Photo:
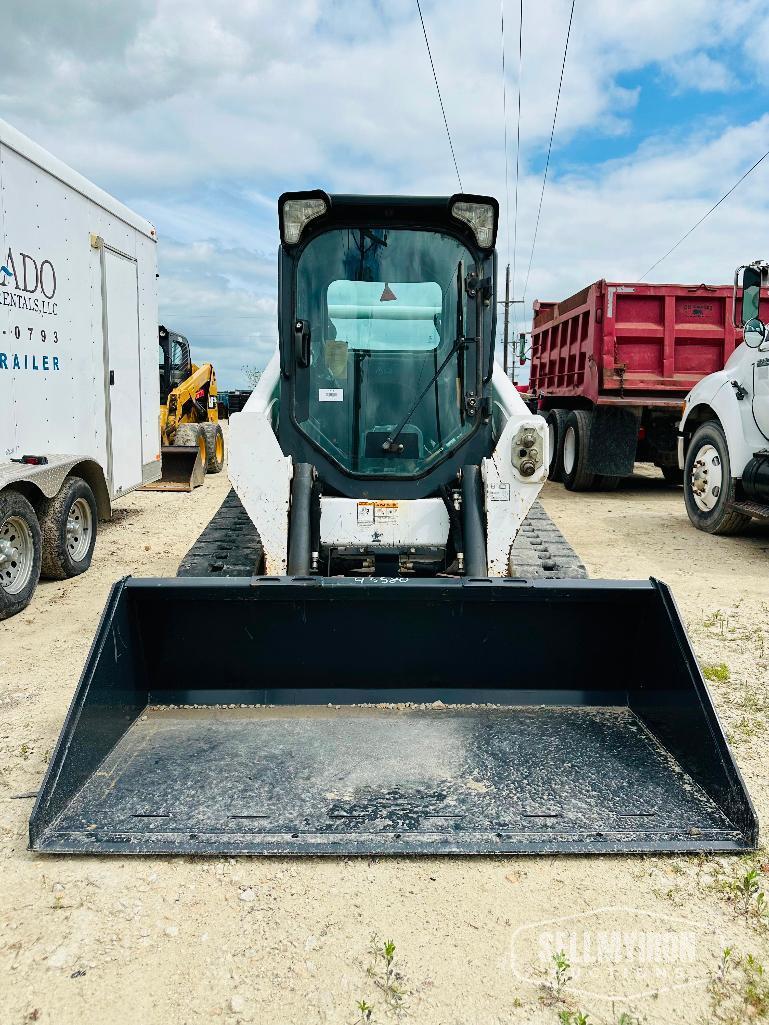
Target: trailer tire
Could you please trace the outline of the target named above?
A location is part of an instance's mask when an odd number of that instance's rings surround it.
[[[572,491],[586,491],[591,489],[595,482],[595,474],[587,470],[587,461],[589,450],[591,412],[583,410],[571,411],[566,420],[563,447],[563,481],[566,488]]]
[[[54,497],[43,502],[40,513],[40,525],[42,540],[41,577],[60,581],[84,573],[90,566],[96,541],[98,515],[95,497],[89,485],[79,476],[70,476],[65,479],[60,490]]]
[[[173,443],[175,446],[190,447],[198,447],[205,473],[207,462],[206,439],[201,429],[202,425],[198,424],[182,424],[177,428]]]
[[[684,471],[675,466],[660,466],[665,482],[672,486],[679,486],[683,484],[684,478]]]
[[[225,447],[223,431],[219,423],[204,423],[200,428],[205,441],[206,457],[206,468],[208,473],[215,474],[219,473],[224,469],[225,455]]]
[[[551,409],[547,415],[546,422],[548,428],[550,449],[550,459],[548,473],[548,479],[558,483],[563,483],[563,440],[569,411],[565,409]]]
[[[31,503],[18,492],[8,489],[0,493],[0,622],[22,611],[30,602],[40,577],[42,544],[40,525]]]
[[[727,442],[720,424],[715,421],[708,421],[699,427],[692,438],[687,451],[684,472],[684,496],[687,513],[694,526],[703,531],[718,535],[731,535],[739,533],[750,523],[751,517],[732,509],[731,505],[735,500],[735,481],[732,477]]]

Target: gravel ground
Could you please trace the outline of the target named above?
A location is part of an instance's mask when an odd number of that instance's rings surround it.
[[[26,851],[26,828],[32,800],[21,795],[37,790],[112,582],[123,574],[169,576],[227,493],[224,473],[190,495],[136,493],[120,501],[113,522],[103,526],[90,573],[71,581],[42,583],[29,610],[0,626],[0,857],[0,1025],[40,1022],[62,1025],[94,1021],[140,1025],[263,1022],[275,1025],[403,1021],[447,1025],[576,1022],[579,1011],[592,1023],[745,1022],[769,1015],[769,985],[756,964],[769,963],[769,923],[761,897],[769,869],[767,853],[746,857],[511,857],[428,859],[257,859],[36,857]],[[614,494],[573,495],[551,484],[543,492],[543,504],[596,577],[659,577],[672,585],[761,820],[766,816],[769,739],[767,735],[769,527],[757,527],[744,539],[711,538],[689,527],[680,490],[667,488],[653,471],[639,474]],[[568,963],[557,980],[552,954],[563,949]]]

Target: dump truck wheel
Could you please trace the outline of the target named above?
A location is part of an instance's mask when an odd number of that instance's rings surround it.
[[[727,443],[721,425],[714,421],[709,421],[701,426],[694,434],[687,452],[684,471],[684,496],[687,513],[694,526],[703,531],[719,535],[734,535],[744,530],[751,521],[751,517],[732,509],[731,505],[735,499],[735,481],[732,477]]]
[[[201,425],[201,432],[204,437],[206,452],[206,464],[207,472],[214,474],[219,473],[224,469],[225,451],[224,435],[221,426],[217,423],[207,423]]]
[[[600,474],[595,476],[594,489],[602,491],[613,491],[617,489],[620,483],[623,478],[621,476]]]
[[[672,486],[679,486],[683,484],[684,476],[684,471],[675,466],[660,466],[665,482]]]
[[[588,491],[595,483],[595,474],[587,470],[587,462],[590,432],[591,414],[583,410],[576,410],[569,413],[566,422],[563,445],[563,481],[567,489],[574,491]]]
[[[192,447],[197,446],[199,450],[203,466],[205,471],[207,463],[206,440],[202,430],[203,425],[195,424],[182,424],[177,428],[173,443],[177,446]]]
[[[7,619],[26,608],[32,598],[40,576],[42,544],[40,526],[33,507],[24,496],[13,490],[0,491],[0,620]]]
[[[563,482],[563,442],[569,411],[562,409],[551,409],[547,415],[546,419],[549,435],[550,459],[548,474],[548,479],[555,482]]]
[[[97,535],[97,506],[92,490],[84,480],[75,475],[65,479],[61,489],[55,497],[45,501],[41,509],[40,522],[42,545],[41,576],[48,579],[62,580],[81,574],[90,567]]]

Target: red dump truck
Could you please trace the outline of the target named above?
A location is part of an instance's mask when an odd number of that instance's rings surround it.
[[[743,336],[732,324],[732,286],[623,283],[600,280],[560,303],[535,301],[531,343],[530,402],[547,418],[550,434],[550,477],[572,490],[610,489],[631,472],[636,461],[654,462],[671,484],[682,482],[677,459],[677,429],[684,397],[701,378],[721,368]]]

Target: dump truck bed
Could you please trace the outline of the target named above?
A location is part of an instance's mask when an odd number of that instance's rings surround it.
[[[584,398],[595,404],[620,404],[663,408],[680,400],[701,378],[721,368],[742,339],[742,332],[734,328],[731,317],[732,286],[719,286],[600,281],[558,303],[535,301],[529,391],[551,398]]]
[[[657,582],[550,581],[237,579],[208,582],[192,578],[163,581],[129,580],[116,584],[31,820],[31,847],[48,852],[263,854],[406,854],[747,850],[756,843],[756,818],[666,586]],[[202,623],[215,631],[222,644],[196,666],[197,683],[171,687],[175,657]],[[174,627],[162,613],[172,606]]]

